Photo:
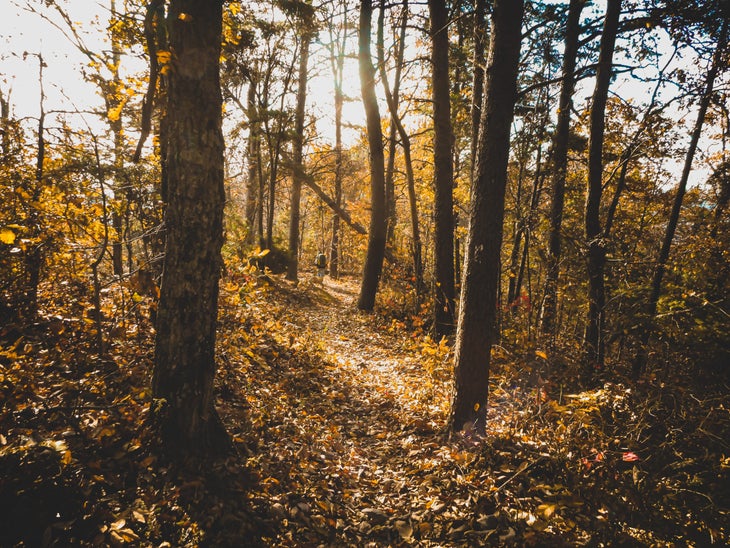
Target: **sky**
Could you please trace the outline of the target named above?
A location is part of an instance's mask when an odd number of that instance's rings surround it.
[[[43,58],[46,66],[44,70],[44,84],[47,110],[57,109],[74,110],[74,104],[80,108],[85,108],[91,104],[101,105],[101,100],[93,84],[82,81],[80,69],[85,59],[69,42],[58,29],[54,28],[38,16],[22,8],[23,3],[12,0],[0,0],[0,60],[0,88],[5,96],[9,95],[15,114],[19,117],[37,117],[39,113],[40,96],[39,81],[39,53]],[[73,20],[82,23],[78,28],[87,29],[94,18],[103,12],[96,2],[88,0],[78,0],[68,4],[68,10]],[[100,48],[104,45],[97,34],[87,33],[85,38],[90,47]]]
[[[39,53],[45,61],[44,77],[47,111],[85,109],[103,106],[94,84],[84,81],[81,75],[81,68],[87,61],[60,31],[23,7],[28,3],[36,5],[43,4],[37,0],[0,0],[0,73],[0,88],[5,98],[9,95],[14,114],[19,117],[37,117],[39,112]],[[334,141],[333,128],[332,79],[328,60],[322,55],[323,45],[314,44],[308,98],[309,108],[319,120],[318,127],[325,141]],[[108,0],[76,0],[61,2],[77,26],[84,34],[84,40],[93,50],[108,47],[103,40],[104,21],[108,18]],[[359,78],[356,59],[348,59],[346,63],[345,94],[355,100],[345,103],[343,119],[355,124],[363,124],[364,114],[360,99]],[[630,79],[618,78],[611,91],[625,97],[646,98],[648,88]],[[587,81],[577,92],[576,106],[592,92],[592,83]],[[345,143],[352,143],[358,138],[359,129],[347,127],[344,131]],[[692,105],[688,110],[674,112],[677,118],[686,116],[692,124],[696,107]],[[698,159],[695,163],[697,170],[692,180],[702,180],[707,174]],[[132,60],[130,69],[142,71],[146,68],[141,61]],[[87,116],[85,122],[99,124],[98,118]],[[692,59],[686,57],[677,61],[692,66]],[[381,101],[381,115],[387,116],[385,102]],[[355,49],[357,37],[350,38],[350,47]],[[706,148],[715,148],[719,145],[705,141]]]

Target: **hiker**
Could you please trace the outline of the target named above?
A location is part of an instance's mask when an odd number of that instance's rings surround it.
[[[317,278],[324,278],[326,270],[327,265],[327,261],[326,257],[324,253],[321,252],[317,254],[314,265],[317,267]]]

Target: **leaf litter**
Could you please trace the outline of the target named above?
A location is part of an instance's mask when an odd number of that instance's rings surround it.
[[[156,453],[143,424],[149,411],[152,338],[149,324],[136,327],[134,340],[116,341],[110,359],[100,360],[92,354],[93,334],[85,324],[57,318],[22,334],[2,331],[2,389],[5,397],[0,418],[0,545],[225,546],[454,546],[508,545],[559,546],[624,544],[654,546],[727,544],[728,536],[730,425],[727,378],[699,385],[678,367],[671,378],[636,384],[614,377],[595,390],[584,390],[565,372],[550,367],[547,352],[512,349],[496,353],[489,398],[490,433],[482,438],[469,431],[449,437],[445,432],[450,393],[451,357],[447,342],[434,343],[420,328],[424,321],[403,322],[384,313],[364,314],[354,308],[358,288],[353,281],[304,281],[295,286],[276,277],[231,274],[222,287],[218,350],[217,405],[238,452],[209,462],[169,462]]]

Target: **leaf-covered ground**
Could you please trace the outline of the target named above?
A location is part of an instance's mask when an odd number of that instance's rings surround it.
[[[144,424],[150,404],[151,330],[144,313],[119,325],[109,359],[99,359],[91,350],[94,340],[88,323],[52,316],[23,331],[10,325],[0,332],[0,387],[3,397],[0,415],[0,546],[26,545],[205,546],[478,546],[482,545],[613,546],[727,545],[730,498],[730,400],[727,377],[677,366],[634,386],[616,375],[588,392],[572,381],[570,349],[550,364],[539,347],[498,349],[490,395],[490,431],[484,439],[467,432],[450,438],[443,433],[448,410],[451,358],[447,344],[435,344],[419,330],[417,317],[404,322],[381,313],[363,314],[355,311],[355,283],[307,280],[295,286],[280,279],[230,276],[223,284],[219,336],[218,407],[238,453],[215,461],[171,463],[159,456]]]

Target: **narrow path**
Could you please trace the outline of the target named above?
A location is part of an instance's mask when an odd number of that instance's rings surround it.
[[[274,500],[272,511],[297,545],[360,545],[367,538],[381,546],[426,535],[434,528],[434,512],[442,512],[447,504],[439,499],[442,493],[458,494],[453,478],[463,455],[455,457],[454,448],[447,445],[441,433],[448,396],[445,384],[434,375],[433,358],[425,357],[418,343],[403,332],[389,331],[389,326],[378,327],[378,317],[355,310],[358,287],[351,281],[335,281],[328,278],[321,284],[306,281],[296,288],[275,280],[274,301],[283,295],[285,304],[273,314],[279,340],[289,347],[272,350],[271,368],[260,385],[248,387],[252,418],[259,431],[261,443],[256,461],[268,500]],[[287,544],[286,534],[275,542]]]

